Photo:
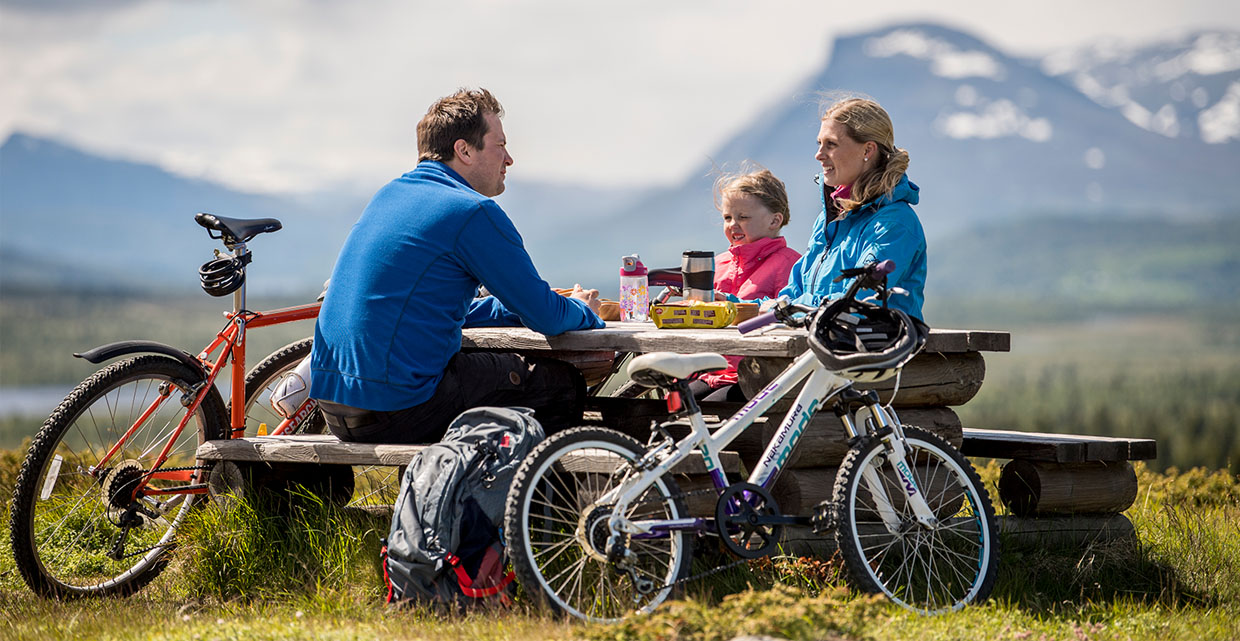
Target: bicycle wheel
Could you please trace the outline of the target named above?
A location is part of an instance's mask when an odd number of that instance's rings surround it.
[[[926,615],[959,609],[968,603],[984,600],[994,587],[999,551],[994,511],[987,493],[973,467],[955,448],[936,435],[914,427],[905,427],[908,463],[915,482],[939,520],[937,525],[928,529],[920,527],[906,498],[905,486],[890,469],[881,440],[864,436],[846,455],[835,481],[832,503],[836,540],[852,580],[859,589],[872,593],[882,593],[901,606]],[[894,516],[894,531],[882,518]]]
[[[16,479],[10,523],[12,549],[18,569],[26,583],[39,595],[60,598],[87,595],[128,595],[151,581],[165,567],[175,531],[192,508],[206,499],[203,494],[159,494],[157,490],[204,484],[208,470],[194,459],[197,446],[205,440],[223,438],[226,427],[224,404],[215,388],[210,389],[184,429],[174,440],[173,433],[187,411],[180,400],[199,376],[184,364],[165,356],[143,355],[110,365],[79,384],[53,412],[35,438]],[[162,473],[149,481],[148,488],[156,491],[133,501],[126,489],[155,470]],[[125,436],[137,419],[161,398],[165,399],[131,435]],[[169,457],[159,470],[150,469],[164,446],[169,446]],[[99,465],[113,447],[118,448],[105,465]]]
[[[647,538],[630,537],[625,543],[632,554],[625,568],[607,561],[608,518],[612,508],[607,505],[594,506],[596,500],[628,478],[644,451],[637,441],[610,429],[586,427],[562,431],[538,446],[519,468],[507,498],[504,531],[515,572],[526,593],[538,601],[582,619],[601,622],[615,621],[632,612],[648,612],[668,598],[675,582],[688,574],[691,556],[690,537],[681,530]],[[665,475],[630,506],[629,519],[678,519],[686,515],[676,483]]]
[[[309,337],[289,344],[275,351],[252,368],[245,377],[245,436],[257,436],[260,424],[264,423],[273,431],[285,418],[276,413],[270,402],[272,392],[285,374],[292,370],[311,353],[313,338]],[[325,431],[326,425],[321,413],[317,408],[289,428],[287,434],[319,434]]]

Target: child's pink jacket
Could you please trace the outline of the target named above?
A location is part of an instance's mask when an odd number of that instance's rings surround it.
[[[798,252],[788,247],[784,237],[763,238],[752,243],[734,246],[715,257],[714,287],[716,291],[735,295],[743,301],[766,297],[774,297],[787,283],[791,268],[801,256]],[[728,356],[729,367],[725,370],[702,375],[700,379],[714,389],[737,381],[737,366],[742,356]]]

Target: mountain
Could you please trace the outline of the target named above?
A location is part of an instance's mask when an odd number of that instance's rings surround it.
[[[1121,109],[1101,104],[1072,84],[1067,63],[1052,64],[1013,58],[973,36],[937,25],[910,24],[839,38],[822,70],[776,100],[763,115],[711,155],[713,162],[733,166],[747,158],[769,168],[788,185],[793,219],[785,234],[794,248],[804,247],[812,221],[820,209],[820,190],[811,179],[820,170],[814,158],[822,92],[841,88],[875,97],[893,118],[897,146],[909,150],[909,177],[922,188],[918,211],[934,251],[948,248],[951,237],[979,224],[1059,213],[1125,216],[1165,215],[1174,217],[1233,212],[1240,201],[1240,182],[1233,179],[1240,162],[1240,140],[1219,134],[1170,137],[1136,125]],[[704,164],[679,186],[653,192],[609,221],[593,221],[565,231],[564,236],[596,237],[592,229],[625,229],[613,254],[640,252],[653,264],[675,264],[683,250],[725,247],[712,198],[712,165]],[[1233,59],[1240,55],[1240,43],[1234,34],[1215,34],[1179,44],[1181,51],[1161,44],[1128,59],[1139,65],[1165,59]],[[1218,113],[1214,121],[1240,120],[1240,112],[1232,112],[1234,90],[1198,92],[1195,83],[1178,88],[1204,104],[1201,114]],[[1226,71],[1220,76],[1194,73],[1179,78],[1211,87],[1234,82]],[[1198,70],[1226,69],[1230,63],[1201,64]],[[593,247],[575,256],[582,263],[596,252]],[[1217,44],[1211,55],[1202,52],[1202,41]],[[1079,68],[1102,74],[1103,67],[1086,65]],[[599,277],[610,279],[611,270],[598,269]],[[1106,69],[1118,69],[1122,62],[1112,59]]]
[[[1052,54],[1039,63],[1043,71],[1068,82],[1100,105],[1117,111],[1134,124],[1149,131],[1174,139],[1198,139],[1207,143],[1218,144],[1240,140],[1240,33],[1198,32],[1165,42],[1142,46],[1112,42],[1101,42]]]
[[[329,275],[342,242],[370,196],[334,193],[289,196],[240,193],[211,182],[178,176],[152,165],[92,155],[64,143],[15,132],[0,148],[0,287],[110,290],[159,289],[188,294],[198,285],[196,270],[221,246],[193,222],[193,214],[203,211],[236,218],[274,217],[282,221],[283,230],[261,236],[249,243],[255,259],[248,272],[251,291],[316,294]],[[606,212],[629,203],[630,190],[609,190],[515,180],[501,198],[521,230],[535,230],[534,237],[546,237],[539,230],[569,223],[583,212]],[[531,244],[537,264],[555,261],[556,246]],[[572,279],[571,270],[563,270],[562,279]]]
[[[256,257],[250,268],[251,281],[271,290],[309,290],[326,279],[349,223],[334,212],[296,198],[240,193],[210,182],[176,176],[152,165],[94,156],[62,143],[16,132],[0,148],[0,277],[8,284],[91,287],[100,282],[112,287],[164,288],[186,293],[198,285],[197,269],[219,245],[193,222],[193,214],[202,211],[239,218],[278,217],[285,228],[276,234],[257,238],[249,244]]]
[[[1070,216],[1127,221],[1156,217],[1168,223],[1211,215],[1233,217],[1240,215],[1240,183],[1234,175],[1240,163],[1240,33],[1204,32],[1173,41],[1123,48],[1099,44],[1034,60],[1015,58],[966,33],[933,24],[906,24],[838,38],[820,69],[791,90],[770,97],[770,108],[727,140],[679,185],[647,189],[594,189],[513,179],[499,201],[512,216],[544,278],[560,287],[579,282],[615,297],[620,256],[639,252],[649,267],[676,267],[684,250],[722,250],[726,245],[711,191],[717,163],[729,171],[748,158],[769,168],[787,184],[793,214],[785,233],[791,247],[802,249],[820,205],[821,191],[813,181],[821,92],[842,89],[868,94],[882,103],[894,119],[896,144],[911,153],[910,178],[922,188],[917,211],[928,234],[932,263],[960,252],[959,240],[982,226],[1018,225],[1024,220]],[[316,293],[369,194],[318,193],[295,196],[239,193],[212,182],[177,176],[151,165],[90,155],[64,143],[18,133],[0,147],[0,286],[76,283],[84,287],[125,282],[186,292],[197,286],[195,271],[215,246],[191,220],[197,210],[235,217],[277,217],[286,229],[253,242],[256,259],[250,270],[253,287]],[[1136,225],[1153,247],[1161,234],[1157,226]]]

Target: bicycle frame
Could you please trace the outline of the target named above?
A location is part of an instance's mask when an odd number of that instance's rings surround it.
[[[244,436],[245,416],[246,332],[251,329],[316,318],[321,306],[319,302],[257,313],[246,309],[246,286],[244,282],[233,294],[233,311],[224,313],[228,322],[211,343],[196,356],[207,371],[206,379],[193,387],[191,398],[184,395],[181,401],[187,408],[185,415],[168,438],[155,462],[135,491],[150,495],[191,494],[207,493],[207,486],[203,483],[171,488],[148,488],[148,482],[155,479],[191,482],[193,478],[193,471],[159,472],[159,468],[167,461],[171,449],[225,367],[230,365],[231,359],[229,438]],[[171,390],[162,389],[160,394],[91,471],[106,469],[112,458],[143,425],[171,396]],[[242,258],[249,252],[243,242],[231,246],[235,257]],[[292,420],[286,419],[273,433],[282,433]],[[213,362],[211,355],[219,351]]]
[[[677,443],[667,442],[652,449],[636,466],[641,471],[598,499],[594,505],[614,504],[609,522],[613,530],[641,538],[664,535],[672,530],[697,530],[706,527],[711,520],[697,517],[668,520],[631,521],[624,516],[630,503],[636,500],[661,477],[695,451],[699,451],[716,490],[723,491],[729,484],[726,474],[719,462],[722,450],[801,381],[808,379],[764,451],[758,465],[749,475],[748,482],[770,490],[811,419],[826,402],[852,386],[853,382],[828,371],[810,351],[799,357],[774,380],[735,414],[711,431],[699,410],[689,415],[691,433]],[[890,427],[897,438],[891,438],[893,467],[909,495],[908,499],[920,523],[931,526],[936,520],[908,469],[902,442],[903,433],[898,423],[881,405],[875,403],[868,408],[878,428]],[[856,425],[846,412],[840,418],[849,439],[860,435]],[[874,471],[867,469],[866,478],[871,487],[879,487]],[[893,516],[887,514],[884,518],[889,527],[897,527]]]

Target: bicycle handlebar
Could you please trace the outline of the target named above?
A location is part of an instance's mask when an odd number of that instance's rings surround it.
[[[773,311],[768,311],[738,324],[737,328],[740,334],[746,334],[757,330],[768,325],[775,323],[778,319]]]
[[[853,299],[860,289],[885,289],[886,276],[895,270],[896,264],[890,260],[884,260],[859,267],[842,270],[840,276],[835,279],[836,283],[845,278],[857,277],[844,296]],[[817,310],[806,306],[794,304],[786,304],[738,324],[737,329],[742,335],[750,333],[777,322],[782,322],[794,326],[807,326],[809,318],[804,318],[798,322],[793,321],[793,314],[799,312],[807,315],[812,314]],[[824,305],[829,301],[823,300]]]
[[[683,284],[683,276],[680,268],[669,268],[665,269],[652,269],[648,271],[648,287],[654,287],[663,286],[680,288]]]

